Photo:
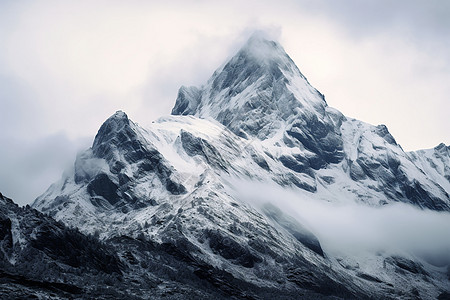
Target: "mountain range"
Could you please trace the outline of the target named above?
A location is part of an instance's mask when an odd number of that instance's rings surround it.
[[[324,96],[311,85],[279,43],[267,39],[257,33],[201,87],[180,87],[171,116],[164,116],[145,128],[130,120],[125,112],[118,111],[102,124],[90,148],[78,154],[73,168],[35,200],[31,207],[18,208],[5,196],[2,201],[0,237],[2,272],[0,291],[19,297],[25,293],[58,298],[117,298],[156,299],[160,298],[247,299],[433,299],[450,297],[450,257],[447,253],[432,256],[401,250],[383,249],[359,255],[335,252],[310,223],[299,217],[286,203],[309,214],[305,201],[343,206],[355,205],[375,209],[401,205],[448,216],[450,209],[450,147],[442,144],[432,149],[405,153],[384,125],[375,126],[347,117],[327,104]]]

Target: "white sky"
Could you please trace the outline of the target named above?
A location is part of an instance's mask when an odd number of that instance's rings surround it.
[[[73,163],[77,150],[89,147],[96,132],[104,120],[121,108],[135,121],[144,126],[159,117],[170,113],[180,85],[202,85],[217,68],[236,52],[254,30],[263,29],[276,37],[313,86],[325,94],[327,103],[347,115],[373,124],[385,124],[406,151],[433,147],[442,142],[450,144],[450,2],[434,0],[426,1],[368,1],[344,0],[252,1],[164,1],[16,1],[2,0],[0,8],[0,191],[22,204],[31,202],[61,175],[62,171]]]

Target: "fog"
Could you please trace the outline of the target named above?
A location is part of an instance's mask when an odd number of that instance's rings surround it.
[[[44,192],[49,186],[60,178],[63,172],[72,168],[77,152],[84,150],[90,147],[93,137],[87,137],[75,139],[71,139],[61,132],[42,139],[26,140],[19,139],[12,137],[0,137],[0,157],[2,157],[2,164],[0,168],[0,172],[1,192],[6,196],[11,198],[20,205],[30,204],[37,197]]]
[[[337,255],[357,255],[364,252],[414,255],[441,263],[450,263],[450,213],[427,210],[423,210],[404,203],[395,203],[379,207],[370,207],[366,205],[350,202],[337,204],[313,199],[313,195],[305,191],[282,188],[274,184],[234,180],[233,181],[234,190],[230,192],[237,198],[255,207],[260,208],[269,203],[277,207],[313,232],[318,238],[326,254]]]

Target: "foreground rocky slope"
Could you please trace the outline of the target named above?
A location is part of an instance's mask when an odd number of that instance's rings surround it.
[[[116,254],[104,244],[92,237],[85,236],[75,229],[71,229],[47,216],[29,207],[20,208],[10,199],[0,194],[0,291],[2,295],[9,295],[9,299],[18,298],[24,298],[30,295],[45,295],[52,294],[56,297],[64,297],[74,295],[94,295],[99,292],[97,287],[90,285],[84,288],[85,283],[95,280],[103,284],[108,281],[115,282],[121,277],[123,268]]]
[[[85,235],[29,207],[20,208],[12,200],[0,194],[0,299],[7,299],[186,299],[225,299],[232,295],[244,297],[252,294],[251,290],[255,289],[255,293],[273,298],[277,291],[272,288],[258,288],[236,279],[229,273],[215,269],[208,265],[196,262],[187,252],[183,252],[168,243],[156,243],[142,237],[135,239],[125,236],[119,236],[109,240],[101,241],[95,236]],[[313,298],[316,293],[308,292]]]
[[[181,87],[171,116],[161,118],[145,129],[132,122],[124,112],[117,112],[102,125],[91,147],[77,157],[73,170],[52,186],[34,202],[33,207],[53,217],[111,244],[138,273],[146,266],[166,266],[164,270],[176,270],[170,279],[187,287],[181,294],[196,290],[204,283],[203,292],[236,297],[267,297],[272,294],[287,298],[295,298],[300,295],[319,298],[333,297],[352,298],[434,298],[448,290],[448,273],[445,258],[434,266],[422,258],[406,253],[381,253],[362,258],[338,257],[324,250],[319,239],[307,226],[273,204],[253,202],[243,198],[239,185],[255,182],[291,190],[300,198],[339,203],[358,203],[371,206],[378,206],[401,202],[437,211],[449,211],[448,147],[441,145],[437,154],[405,153],[383,125],[373,126],[344,116],[338,111],[327,106],[324,97],[311,86],[279,44],[254,35],[241,50],[200,88]]]

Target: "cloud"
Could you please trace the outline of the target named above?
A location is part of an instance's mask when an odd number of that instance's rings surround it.
[[[9,77],[0,73],[0,97],[1,101],[0,106],[0,127],[2,130],[0,134],[2,136],[26,135],[30,131],[30,127],[36,129],[41,125],[43,120],[40,119],[40,115],[34,113],[37,109],[37,103],[33,101],[32,92],[30,88],[25,82],[18,79]]]
[[[51,184],[59,179],[65,170],[69,170],[73,165],[75,157],[78,151],[88,148],[92,142],[92,138],[80,138],[72,141],[63,134],[55,134],[38,140],[26,141],[13,138],[0,138],[0,156],[2,159],[2,165],[0,169],[0,192],[11,198],[17,203],[21,205],[30,204],[34,199],[45,191]]]
[[[317,14],[322,15],[334,20],[338,24],[350,33],[350,37],[361,39],[362,38],[369,38],[375,35],[396,31],[406,34],[408,38],[418,41],[426,39],[428,41],[437,37],[448,36],[450,33],[450,21],[447,16],[450,11],[450,4],[444,1],[434,0],[424,2],[419,0],[401,0],[397,1],[381,0],[370,0],[366,1],[346,0],[340,2],[325,0],[317,1],[299,1],[299,9],[306,8]],[[448,39],[438,42],[449,43]]]
[[[232,179],[234,189],[231,191],[235,197],[257,208],[262,208],[265,204],[269,203],[279,208],[286,214],[295,218],[298,222],[311,230],[318,238],[322,246],[327,254],[336,255],[356,256],[364,252],[414,255],[419,256],[435,263],[450,263],[450,240],[448,236],[450,229],[450,213],[422,210],[404,203],[396,203],[378,207],[372,207],[362,204],[344,201],[340,204],[317,200],[304,191],[284,189],[272,183],[259,183]]]

